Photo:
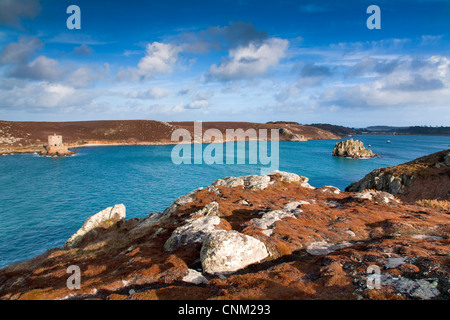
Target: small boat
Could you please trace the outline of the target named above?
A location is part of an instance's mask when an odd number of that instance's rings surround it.
[[[368,147],[371,147],[371,144],[369,144]]]
[[[389,140],[387,140],[387,143],[391,143],[391,141]]]

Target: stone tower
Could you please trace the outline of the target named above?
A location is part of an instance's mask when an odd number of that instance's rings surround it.
[[[51,147],[62,146],[63,144],[62,140],[62,136],[60,135],[53,134],[48,136],[48,146]]]

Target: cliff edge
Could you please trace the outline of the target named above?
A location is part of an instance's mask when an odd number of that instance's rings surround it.
[[[359,181],[347,186],[345,190],[352,192],[359,192],[367,189],[371,189],[388,192],[394,195],[403,201],[412,202],[418,201],[423,199],[450,200],[450,149],[442,151],[413,160],[397,166],[375,169]]]

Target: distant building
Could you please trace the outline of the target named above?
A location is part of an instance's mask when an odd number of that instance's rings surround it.
[[[48,136],[48,143],[45,147],[44,145],[45,151],[41,154],[45,155],[58,156],[64,156],[72,154],[72,152],[68,150],[68,147],[63,144],[62,135],[58,135],[54,134]]]
[[[53,134],[48,136],[48,146],[50,147],[62,146],[63,144],[62,140],[62,136],[60,135]]]

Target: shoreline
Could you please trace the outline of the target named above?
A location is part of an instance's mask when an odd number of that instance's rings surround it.
[[[155,146],[162,145],[160,146],[183,144],[194,144],[196,143],[180,142],[172,141],[170,142],[147,142],[135,143],[137,142],[129,143],[91,143],[79,145],[66,145],[69,150],[73,149],[95,147],[120,146]],[[39,147],[35,146],[30,148],[34,149],[19,150],[21,149],[5,152],[0,149],[0,156],[19,154],[31,154],[38,153],[44,150],[44,147]],[[226,141],[204,141],[200,144],[223,143],[233,142],[233,140]],[[244,141],[271,141],[270,137],[269,139],[247,139]],[[335,139],[308,139],[311,140],[337,140],[342,138],[337,138]],[[307,142],[305,141],[298,141],[282,140],[278,141],[297,142]],[[245,140],[234,140],[236,142],[241,142]]]

